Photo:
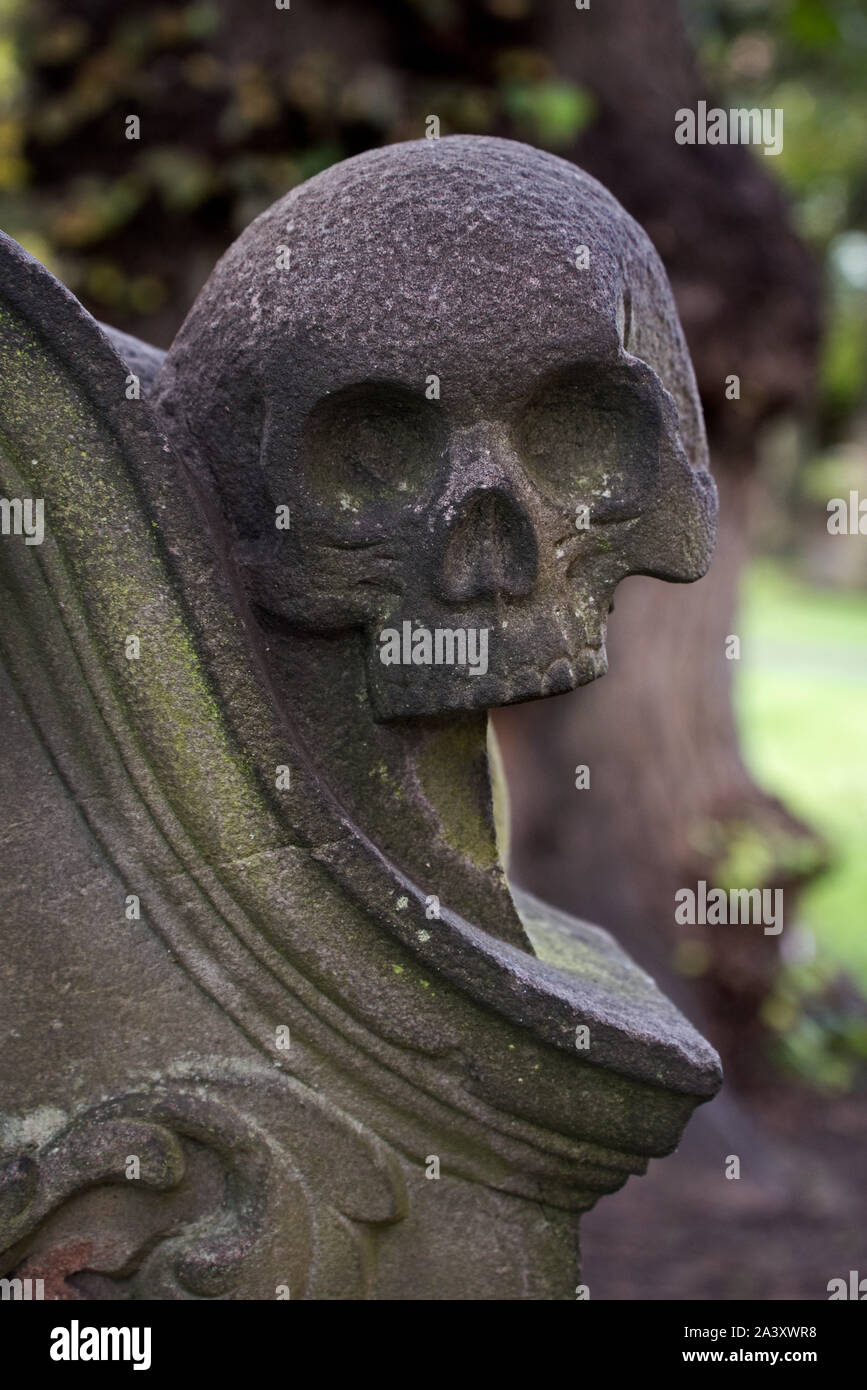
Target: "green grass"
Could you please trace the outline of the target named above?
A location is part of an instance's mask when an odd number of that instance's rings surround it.
[[[837,958],[867,987],[867,671],[867,595],[810,588],[768,562],[760,562],[749,570],[744,586],[742,613],[734,628],[742,636],[742,658],[735,681],[735,700],[747,763],[756,779],[826,836],[836,860],[832,868],[804,893],[800,906],[800,920],[814,932],[818,947]]]

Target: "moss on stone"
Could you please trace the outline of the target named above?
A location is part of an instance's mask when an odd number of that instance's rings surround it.
[[[486,726],[473,719],[438,730],[427,741],[417,763],[417,770],[423,793],[436,812],[442,824],[443,836],[450,847],[482,869],[492,869],[499,860],[491,807],[486,748]]]

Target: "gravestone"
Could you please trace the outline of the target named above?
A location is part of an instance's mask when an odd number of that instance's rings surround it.
[[[691,581],[708,565],[716,510],[693,374],[663,270],[645,235],[601,186],[569,163],[512,142],[457,136],[379,149],[338,165],[291,192],[250,226],[217,266],[167,356],[97,324],[46,270],[6,237],[0,258],[0,457],[3,497],[44,504],[44,539],[11,525],[0,540],[4,729],[0,798],[4,860],[1,1273],[45,1280],[46,1296],[66,1298],[575,1298],[579,1285],[579,1214],[676,1145],[691,1110],[719,1087],[717,1056],[605,932],[510,889],[503,872],[508,815],[487,709],[571,689],[603,673],[605,624],[616,584],[628,573]]]

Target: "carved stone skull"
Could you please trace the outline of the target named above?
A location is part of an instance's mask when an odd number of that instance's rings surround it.
[[[716,507],[694,378],[664,271],[647,237],[602,186],[568,162],[513,142],[455,136],[383,148],[330,168],[271,207],[235,243],[211,277],[168,356],[158,401],[195,465],[209,469],[232,533],[236,561],[256,609],[299,633],[352,634],[362,645],[369,694],[377,719],[488,707],[572,689],[605,671],[605,625],[615,587],[629,573],[685,581],[700,578],[710,558]],[[439,665],[415,645],[419,664],[383,663],[383,632],[414,636],[419,632],[487,633],[487,662],[456,664],[461,645],[447,638]]]

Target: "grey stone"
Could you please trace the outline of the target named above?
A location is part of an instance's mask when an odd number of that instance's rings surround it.
[[[577,1216],[675,1144],[692,1109],[719,1087],[717,1056],[607,934],[509,889],[502,868],[507,813],[487,708],[572,688],[602,673],[610,595],[626,573],[694,580],[708,564],[716,512],[695,385],[665,276],[647,238],[600,185],[566,162],[510,142],[460,137],[378,149],[318,175],[257,219],[219,263],[167,357],[97,325],[56,280],[5,237],[0,248],[3,495],[45,499],[45,543],[0,538],[6,725],[1,823],[7,865],[2,1150],[2,1270],[46,1276],[78,1297],[572,1298],[578,1278]],[[382,632],[488,632],[488,664],[383,664]],[[129,370],[142,378],[142,399],[126,398]]]
[[[153,386],[165,358],[165,352],[152,346],[133,336],[104,323],[99,323],[99,327],[108,338],[117,353],[138,378],[142,392],[149,392]]]

